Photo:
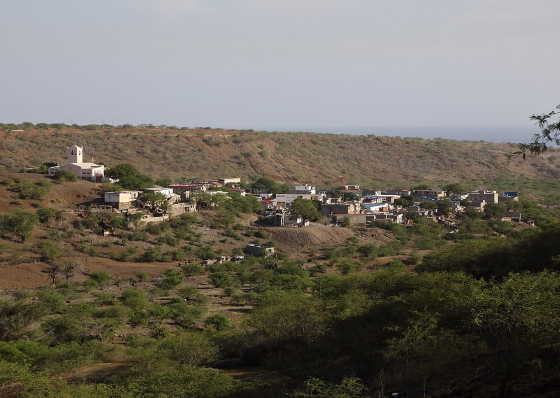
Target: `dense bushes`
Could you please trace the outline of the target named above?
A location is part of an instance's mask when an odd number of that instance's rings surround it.
[[[537,230],[526,230],[516,239],[497,238],[484,240],[472,240],[446,247],[440,251],[432,253],[424,257],[423,263],[418,267],[418,271],[463,271],[476,277],[501,279],[505,277],[511,272],[520,272],[524,271],[539,272],[546,269],[557,270],[560,264],[555,260],[560,254],[560,248],[557,243],[560,239],[560,224],[548,224]]]
[[[92,292],[93,302],[83,301],[83,294],[93,287],[101,288],[117,282],[104,272],[93,272],[81,289],[46,289],[30,294],[17,294],[12,302],[0,301],[0,336],[6,343],[0,344],[0,353],[7,373],[0,377],[13,381],[32,375],[39,381],[48,372],[61,372],[86,364],[126,357],[129,365],[110,377],[76,386],[61,381],[52,385],[52,391],[117,391],[123,385],[141,396],[160,389],[175,397],[186,393],[198,396],[231,396],[240,387],[245,389],[245,396],[272,396],[283,388],[269,381],[270,395],[263,395],[257,383],[254,391],[245,383],[238,384],[220,372],[206,367],[220,364],[257,365],[277,372],[292,388],[300,384],[293,396],[308,397],[312,387],[329,394],[345,392],[349,396],[377,396],[380,391],[395,391],[407,396],[438,396],[453,386],[454,395],[469,395],[492,396],[523,375],[534,377],[543,370],[553,371],[557,363],[550,359],[559,353],[555,347],[560,339],[560,276],[554,273],[510,274],[499,280],[484,281],[461,272],[435,272],[411,273],[398,261],[391,262],[385,270],[373,273],[323,274],[313,279],[296,262],[264,258],[209,266],[210,280],[222,288],[250,284],[254,291],[232,295],[232,302],[254,305],[254,309],[235,323],[221,312],[205,317],[207,297],[198,288],[184,283],[184,270],[172,268],[151,280],[152,291],[130,286],[117,295],[109,289]],[[153,337],[140,337],[129,331],[125,346],[108,344],[123,328],[140,329]],[[490,258],[491,247],[482,245],[477,250],[484,260]],[[361,245],[355,253],[369,255],[371,247]],[[543,237],[536,234],[525,237],[534,244]],[[478,259],[473,257],[458,256],[464,264]],[[205,381],[211,374],[215,384],[211,386]],[[546,231],[553,240],[555,228]],[[161,380],[171,384],[161,387]],[[30,383],[33,393],[39,391]],[[136,279],[147,281],[145,275]],[[18,340],[27,336],[31,341]]]
[[[67,181],[72,182],[76,182],[78,179],[76,175],[71,171],[62,169],[58,169],[55,173],[53,177],[56,181],[62,182]]]

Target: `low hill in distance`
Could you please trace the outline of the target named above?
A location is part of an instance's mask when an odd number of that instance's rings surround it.
[[[560,177],[560,157],[554,148],[541,157],[529,157],[526,162],[517,157],[508,163],[506,156],[517,149],[517,145],[484,142],[374,136],[360,136],[308,133],[289,133],[195,129],[117,128],[84,130],[68,127],[39,129],[34,127],[18,131],[0,130],[0,166],[10,171],[37,166],[44,162],[65,163],[65,147],[76,144],[84,147],[84,158],[112,166],[122,163],[131,163],[141,171],[154,177],[169,177],[176,180],[182,177],[189,180],[239,176],[245,179],[254,179],[259,176],[268,176],[280,181],[327,186],[345,183],[359,184],[370,187],[402,186],[407,187],[423,182],[435,187],[451,182],[468,182],[476,186],[492,186],[514,190],[523,190],[531,180],[554,181]]]

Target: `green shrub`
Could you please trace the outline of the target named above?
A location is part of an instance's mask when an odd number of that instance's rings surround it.
[[[153,248],[144,252],[140,258],[140,261],[145,262],[159,262],[163,260],[162,254],[159,249],[160,248]]]
[[[93,272],[89,275],[90,279],[95,285],[100,287],[105,286],[112,282],[112,278],[109,275],[109,274],[104,271],[97,271]]]
[[[185,300],[190,303],[201,305],[207,303],[209,300],[209,298],[203,294],[194,286],[186,286],[177,290],[178,295]]]
[[[181,268],[183,273],[186,277],[190,277],[200,275],[204,273],[204,269],[202,266],[195,264],[187,264]]]
[[[231,327],[231,323],[229,318],[226,315],[219,313],[216,314],[209,317],[205,320],[205,325],[208,326],[213,326],[217,331],[221,331],[229,329]]]
[[[149,274],[146,272],[142,271],[137,274],[137,280],[140,282],[145,282],[149,280]]]
[[[69,182],[76,182],[78,179],[76,175],[72,172],[68,170],[60,169],[55,172],[53,178],[56,180],[60,182],[68,181]]]
[[[264,230],[260,230],[260,229],[256,231],[254,235],[257,238],[265,239],[269,236],[267,234]]]
[[[205,334],[197,332],[183,332],[166,339],[161,345],[162,349],[169,352],[169,357],[181,364],[185,364],[193,366],[199,366],[208,365],[219,358],[219,349]]]
[[[149,309],[150,305],[144,293],[139,290],[127,289],[123,291],[123,292],[119,300],[127,307],[136,312],[145,310]]]
[[[41,223],[44,223],[48,221],[55,220],[55,219],[60,217],[60,215],[58,211],[54,208],[42,208],[44,209],[39,209],[36,214],[37,214],[38,218]]]
[[[168,269],[162,274],[162,279],[158,286],[160,289],[167,290],[173,289],[182,283],[183,276],[180,272],[174,269]]]
[[[214,272],[209,275],[210,280],[212,284],[216,287],[223,287],[230,286],[233,284],[233,280],[230,275],[226,272],[220,271],[222,272]]]
[[[353,273],[362,268],[363,268],[363,265],[359,263],[355,262],[351,260],[342,260],[337,264],[337,268],[345,275],[348,274]]]

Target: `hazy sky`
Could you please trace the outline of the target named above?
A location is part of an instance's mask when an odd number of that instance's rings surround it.
[[[187,126],[207,126],[227,128],[306,129],[321,127],[476,126],[533,126],[527,119],[530,114],[548,112],[560,103],[559,0],[274,0],[0,0],[0,122],[70,122],[85,124],[114,120],[115,125],[148,123]]]

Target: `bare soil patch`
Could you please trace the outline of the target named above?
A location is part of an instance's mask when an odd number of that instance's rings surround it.
[[[277,242],[279,250],[291,256],[318,253],[329,247],[347,245],[352,238],[357,237],[359,244],[371,244],[378,245],[391,243],[395,240],[391,233],[380,229],[376,229],[371,231],[362,233],[358,235],[350,229],[341,227],[335,227],[329,224],[326,226],[313,226],[301,228],[289,227],[264,227],[268,234],[270,239]]]

